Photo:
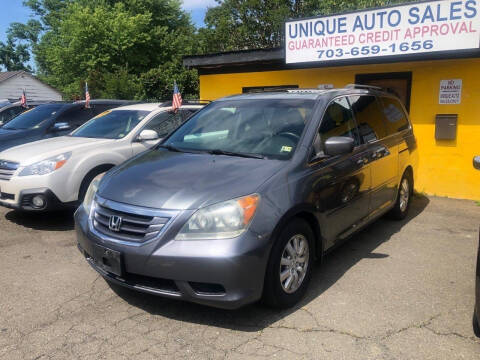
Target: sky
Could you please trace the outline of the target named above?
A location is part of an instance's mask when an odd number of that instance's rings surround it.
[[[21,22],[23,23],[29,20],[31,16],[30,10],[22,5],[23,0],[0,0],[0,41],[5,42],[7,37],[6,31],[12,22]],[[197,26],[200,27],[204,25],[204,19],[207,8],[217,5],[216,0],[183,0],[183,9],[191,15],[193,23]],[[29,64],[33,69],[34,67],[33,57]]]
[[[6,31],[11,22],[27,22],[31,13],[27,8],[22,5],[23,0],[0,0],[0,41],[6,41]],[[203,26],[203,22],[207,7],[211,7],[216,5],[215,0],[183,0],[183,8],[190,13],[193,21],[198,26]]]
[[[203,22],[206,11],[208,7],[212,7],[218,4],[213,0],[183,0],[183,7],[186,11],[190,13],[193,21],[198,27],[203,26],[204,22]],[[5,0],[0,0],[1,2]]]
[[[28,9],[22,5],[23,0],[0,0],[0,41],[6,41],[6,31],[9,26],[11,22],[24,22],[28,21],[30,13],[29,9]]]

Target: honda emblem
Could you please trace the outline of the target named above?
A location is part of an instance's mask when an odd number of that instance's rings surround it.
[[[111,216],[109,220],[109,228],[110,230],[115,232],[119,232],[122,224],[122,218],[119,216],[114,216],[116,215],[112,216]]]

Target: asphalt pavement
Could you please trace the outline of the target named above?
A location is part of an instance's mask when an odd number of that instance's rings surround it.
[[[88,265],[77,250],[71,212],[34,216],[0,208],[0,359],[248,359],[456,359],[480,359],[480,340],[474,337],[471,324],[474,301],[474,271],[480,221],[480,208],[475,202],[416,196],[408,218],[402,222],[380,219],[329,255],[321,266],[316,266],[306,298],[295,308],[285,311],[274,311],[256,303],[236,311],[226,311],[183,302],[164,299],[110,286]]]

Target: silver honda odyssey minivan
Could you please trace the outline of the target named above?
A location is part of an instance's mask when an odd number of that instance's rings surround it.
[[[79,249],[91,266],[109,282],[147,293],[224,308],[233,309],[262,299],[271,306],[283,308],[294,305],[304,296],[309,283],[314,262],[367,224],[386,214],[402,220],[408,212],[416,173],[417,147],[411,124],[404,107],[396,97],[378,88],[352,85],[345,88],[324,90],[292,90],[284,92],[238,95],[217,100],[194,115],[154,149],[141,154],[93,180],[82,205],[75,213]]]

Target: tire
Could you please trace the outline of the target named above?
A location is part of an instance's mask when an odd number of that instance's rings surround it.
[[[291,222],[283,229],[273,247],[269,259],[265,280],[263,296],[263,302],[268,306],[281,309],[291,307],[297,303],[302,299],[306,292],[311,275],[314,257],[313,248],[314,234],[307,222],[301,219],[296,219]],[[296,262],[292,264],[292,254]],[[293,268],[296,263],[298,268]],[[299,271],[300,267],[304,271]],[[286,245],[290,244],[291,248]]]
[[[477,319],[475,311],[474,313],[472,322],[473,324],[473,330],[475,335],[480,338],[480,328],[479,319]]]
[[[392,209],[389,214],[391,219],[398,220],[403,220],[407,216],[410,205],[413,192],[413,182],[411,174],[409,172],[405,172],[401,180],[399,185],[396,203]]]
[[[89,186],[95,177],[107,171],[113,167],[114,166],[110,166],[106,165],[106,166],[96,168],[90,171],[85,177],[82,181],[79,191],[78,199],[78,203],[81,204],[82,203],[84,199]]]

